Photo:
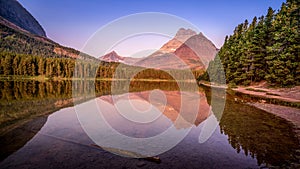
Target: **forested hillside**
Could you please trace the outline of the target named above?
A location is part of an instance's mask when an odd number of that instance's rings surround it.
[[[10,22],[31,33],[36,35],[46,37],[46,35],[45,31],[39,23],[17,0],[0,0],[0,16],[4,18]]]
[[[76,58],[87,60],[97,60],[93,57],[82,53],[74,49],[62,46],[55,42],[47,38],[34,35],[13,24],[1,17],[0,18],[0,52],[7,52],[21,54],[26,54],[45,57],[58,58],[69,58],[78,59]]]
[[[214,61],[210,63],[208,70],[211,81],[219,82],[220,78],[218,73],[213,73],[219,71],[221,67],[220,62],[221,62],[224,68],[227,83],[235,85],[248,85],[255,82],[267,81],[269,84],[277,86],[285,86],[300,85],[300,35],[300,0],[287,0],[287,2],[282,4],[281,9],[277,12],[270,8],[269,8],[266,16],[254,17],[250,24],[246,19],[244,23],[238,25],[235,29],[233,35],[225,37],[225,42]],[[208,81],[209,77],[207,71],[203,76],[199,77],[199,80],[203,79]]]
[[[19,76],[23,77],[36,76],[43,76],[49,78],[57,77],[60,78],[74,78],[72,77],[81,78],[106,78],[127,79],[131,78],[140,79],[156,79],[173,80],[171,79],[182,80],[191,79],[194,77],[189,75],[191,75],[189,70],[166,70],[166,71],[154,69],[147,69],[140,67],[125,65],[125,64],[110,62],[112,63],[102,62],[92,62],[89,60],[78,60],[67,58],[49,58],[38,56],[23,54],[18,54],[6,52],[0,52],[0,76],[10,77],[11,76]],[[195,78],[197,77],[204,72],[200,70],[196,71],[196,70],[192,72]],[[78,74],[74,75],[75,71]],[[173,75],[174,77],[170,76]]]
[[[161,79],[168,80],[177,79],[179,80],[192,79],[185,74],[189,72],[182,70],[170,70],[166,72],[161,70],[151,69],[142,70],[145,68],[125,65],[118,63],[110,63],[101,61],[91,56],[81,53],[74,49],[65,47],[47,38],[34,35],[6,20],[0,17],[0,76],[17,78],[18,77],[27,77],[42,76],[48,78],[73,78],[76,71],[75,77],[80,78],[88,77],[91,78],[112,78],[127,79],[134,76],[137,79]],[[204,72],[199,70],[193,72],[195,77],[198,76]],[[172,77],[167,73],[171,73],[177,77]],[[135,73],[140,71],[142,72],[135,75]]]

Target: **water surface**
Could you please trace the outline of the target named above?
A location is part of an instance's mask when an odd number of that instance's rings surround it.
[[[75,109],[72,105],[72,82],[68,81],[54,82],[14,81],[0,83],[3,87],[1,91],[1,134],[0,138],[1,144],[1,159],[0,168],[136,168],[140,167],[145,168],[258,168],[268,166],[287,166],[291,163],[296,162],[297,151],[299,151],[299,145],[291,124],[283,119],[241,103],[236,103],[232,97],[227,95],[224,110],[218,104],[213,105],[211,98],[224,99],[224,96],[213,93],[208,89],[199,88],[199,91],[192,93],[188,91],[180,92],[177,84],[168,82],[131,82],[129,92],[123,89],[124,82],[115,82],[118,92],[111,95],[111,82],[97,82],[96,84],[83,82],[77,86],[82,93],[88,93],[95,89],[97,97],[91,100],[88,98],[78,99],[78,106],[95,100],[97,105],[104,108],[103,115],[109,124],[118,132],[129,137],[144,138],[156,136],[173,126],[175,132],[181,132],[185,130],[190,130],[185,138],[170,150],[158,155],[161,160],[160,164],[145,159],[127,158],[115,154],[118,149],[113,147],[102,147],[95,146],[95,142],[85,133],[77,117]],[[136,123],[128,121],[120,112],[126,113],[134,118],[138,110],[149,111],[152,105],[161,113],[152,123]],[[218,124],[210,137],[203,143],[199,143],[199,138],[208,120],[214,121]],[[115,105],[129,99],[135,99],[137,111],[124,109],[116,109]],[[151,97],[154,93],[159,95],[163,93],[164,97]],[[190,84],[185,84],[187,90]],[[181,100],[186,100],[183,106]],[[85,116],[89,116],[88,110]],[[145,145],[142,149],[151,145]],[[198,105],[197,110],[194,105]]]

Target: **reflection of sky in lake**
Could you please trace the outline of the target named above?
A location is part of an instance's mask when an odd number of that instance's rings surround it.
[[[210,108],[209,100],[207,100],[207,93],[198,93],[198,98],[193,96],[193,94],[185,93],[187,103],[186,107],[191,107],[199,101],[199,108],[193,122],[188,114],[190,110],[187,108],[179,116],[179,111],[182,105],[180,103],[182,98],[178,91],[163,91],[166,98],[158,97],[151,97],[151,92],[146,91],[113,96],[107,95],[95,99],[96,103],[103,108],[103,115],[112,128],[118,132],[129,137],[142,138],[152,137],[162,133],[169,128],[173,126],[173,135],[191,129],[187,136],[173,148],[159,155],[158,155],[163,163],[159,164],[142,160],[121,157],[106,151],[111,151],[115,153],[125,153],[129,156],[140,155],[135,152],[129,151],[119,151],[118,147],[106,147],[98,148],[95,144],[87,135],[82,128],[76,114],[74,107],[66,108],[60,110],[52,114],[48,117],[47,121],[37,134],[20,149],[0,163],[0,168],[49,168],[49,166],[56,168],[76,168],[81,167],[88,168],[92,168],[96,166],[116,168],[124,167],[129,168],[135,168],[140,161],[146,162],[145,168],[197,168],[200,166],[204,168],[259,168],[258,163],[263,166],[267,163],[274,165],[283,164],[294,159],[295,151],[300,148],[297,143],[297,139],[291,130],[291,126],[283,120],[274,116],[246,105],[227,100],[224,112],[222,117],[215,116],[215,107]],[[125,102],[129,97],[138,103],[136,109],[146,112],[151,110],[151,103],[156,111],[160,110],[161,113],[155,114],[155,120],[150,123],[134,123],[125,118],[128,114],[120,115],[119,111],[124,111],[122,104],[117,110],[114,104],[119,101]],[[204,143],[199,144],[199,138],[206,125],[209,120],[216,121],[220,121],[220,125]],[[141,153],[149,145],[136,143]],[[109,137],[104,137],[103,140],[111,141]],[[154,149],[161,148],[157,143]],[[86,111],[85,113],[88,117],[91,113]],[[156,95],[161,96],[158,90]],[[176,121],[177,117],[181,120]],[[95,130],[96,133],[101,131]],[[169,141],[168,138],[164,141]]]
[[[138,107],[144,110],[150,110],[148,101],[150,100],[156,110],[164,110],[152,123],[133,123],[125,119],[124,116],[120,115],[114,106],[112,96],[103,96],[96,99],[99,106],[104,106],[103,114],[108,123],[118,132],[131,137],[143,138],[152,137],[163,132],[171,126],[172,130],[171,135],[175,135],[181,132],[187,131],[191,128],[191,132],[174,148],[159,155],[162,161],[158,166],[169,166],[172,162],[177,167],[181,166],[181,162],[190,163],[191,166],[203,165],[204,166],[231,166],[239,167],[244,166],[256,166],[256,161],[250,157],[247,157],[242,154],[237,154],[227,141],[227,136],[222,135],[219,131],[219,127],[205,143],[199,144],[198,140],[203,126],[203,122],[207,118],[214,115],[210,113],[209,105],[203,92],[197,100],[190,94],[185,94],[189,99],[200,102],[200,108],[194,123],[190,123],[191,118],[187,115],[187,111],[183,111],[182,115],[178,114],[181,106],[177,103],[181,101],[179,92],[165,92],[166,100],[172,100],[165,105],[163,109],[160,108],[159,100],[149,99],[149,92],[143,92],[118,95],[115,99],[116,102],[128,97],[137,101],[149,107]],[[91,163],[98,163],[102,161],[101,166],[108,166],[112,163],[118,163],[122,165],[134,167],[138,161],[113,155],[93,146],[95,143],[84,133],[76,116],[75,109],[72,107],[60,110],[49,116],[47,121],[37,135],[32,139],[22,148],[5,160],[0,166],[7,166],[11,164],[15,166],[23,166],[27,164],[40,167],[50,165],[58,165],[57,161],[62,161],[69,166],[76,166],[95,156],[102,157]],[[141,151],[148,145],[138,144],[136,145]],[[147,166],[155,167],[157,164],[150,162]],[[115,147],[110,147],[106,150],[113,151]],[[112,141],[108,136],[102,139]],[[157,143],[157,147],[153,146],[153,148],[162,148]],[[170,141],[171,136],[164,141]],[[188,102],[192,105],[196,102]],[[86,167],[92,164],[85,164]],[[177,117],[181,120],[176,121]],[[110,160],[112,157],[115,161]],[[106,160],[106,164],[102,163]],[[99,130],[94,131],[99,133]],[[194,158],[197,158],[196,162]],[[124,152],[127,153],[132,151]]]

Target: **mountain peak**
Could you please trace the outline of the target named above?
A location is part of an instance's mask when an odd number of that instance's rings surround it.
[[[177,32],[176,37],[169,41],[165,44],[156,52],[144,59],[140,61],[137,65],[145,67],[150,67],[166,69],[182,69],[205,70],[208,64],[215,56],[218,50],[212,42],[202,33],[197,34],[197,33],[191,30],[182,28]]]
[[[201,31],[198,35],[198,36],[202,36],[206,38],[202,32]]]
[[[207,68],[209,62],[214,59],[215,55],[217,54],[218,50],[214,44],[206,37],[201,33],[198,34],[191,37],[184,43],[174,52],[176,56],[180,57],[183,60],[191,66],[196,68],[198,65],[198,67]],[[192,62],[190,61],[193,60]]]
[[[105,55],[119,55],[114,51],[111,52]]]
[[[190,29],[180,28],[177,32],[175,38],[176,39],[182,42],[183,43],[188,39],[191,37],[195,35],[196,35],[198,34],[194,31]]]
[[[112,52],[105,54],[105,55],[100,57],[99,59],[103,61],[110,62],[122,62],[124,61],[124,57],[123,57],[119,55],[114,51],[110,51]]]
[[[173,52],[179,47],[187,40],[191,37],[196,35],[198,34],[194,31],[190,29],[180,28],[177,32],[174,38],[169,41],[160,48],[159,52],[154,55],[156,55],[157,54]]]

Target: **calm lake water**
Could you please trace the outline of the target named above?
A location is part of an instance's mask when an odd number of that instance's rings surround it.
[[[258,168],[270,166],[288,166],[296,162],[300,151],[299,143],[292,125],[283,119],[245,104],[234,101],[234,96],[230,95],[225,96],[219,91],[213,92],[207,88],[197,88],[197,92],[191,90],[194,86],[189,83],[178,84],[173,82],[131,82],[119,81],[111,82],[105,81],[89,82],[79,81],[74,84],[70,81],[48,82],[41,82],[29,81],[0,81],[0,114],[0,139],[1,145],[0,168],[150,168]],[[160,142],[150,145],[137,143],[135,148],[140,148],[141,152],[135,152],[114,147],[97,146],[94,140],[89,137],[103,131],[94,123],[88,124],[89,129],[96,129],[87,134],[82,127],[84,120],[94,117],[88,108],[85,113],[79,114],[77,108],[91,103],[96,103],[107,123],[120,134],[132,138],[147,138],[154,137],[171,128],[173,133],[164,142],[172,142],[173,136],[186,132],[187,134],[177,145],[169,150],[158,155],[160,162],[149,159],[124,157],[119,155],[134,156],[151,148],[151,152],[162,148]],[[124,116],[137,120],[152,118],[151,122],[140,123],[127,120]],[[128,101],[136,108],[131,110],[127,105]],[[113,141],[108,137],[102,137],[108,143]],[[152,109],[156,111],[153,116],[146,116],[152,113]],[[72,92],[75,86],[77,93]],[[211,127],[207,124],[217,124]],[[146,114],[138,114],[142,111]],[[202,131],[208,131],[206,135]]]

